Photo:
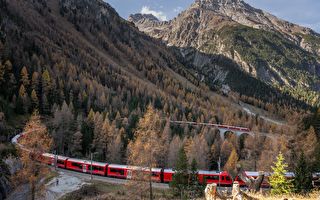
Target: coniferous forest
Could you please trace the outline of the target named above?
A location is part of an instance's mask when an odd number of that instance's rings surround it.
[[[151,134],[161,142],[161,152],[157,153],[156,167],[174,167],[182,147],[190,164],[194,161],[199,169],[214,170],[218,169],[217,162],[220,157],[223,166],[227,167],[235,158],[246,171],[270,171],[273,163],[280,151],[288,164],[288,170],[293,171],[297,168],[296,163],[303,151],[304,159],[312,172],[320,171],[320,109],[295,99],[288,94],[277,93],[269,99],[265,96],[255,95],[250,88],[232,91],[227,94],[221,92],[195,75],[173,48],[168,47],[159,40],[151,38],[138,30],[133,24],[121,18],[112,7],[102,1],[84,0],[23,0],[0,0],[0,154],[3,158],[10,154],[16,155],[16,150],[10,143],[10,139],[22,130],[34,110],[38,110],[53,140],[51,151],[62,155],[88,159],[91,152],[96,152],[94,160],[127,165],[132,159],[132,151],[142,145],[145,136],[138,131],[143,130],[144,124],[152,124],[155,131]],[[226,139],[222,141],[218,130],[205,126],[193,126],[170,123],[171,120],[214,123],[245,127],[258,134],[253,137],[245,134],[238,138],[231,132],[226,133]],[[262,86],[270,94],[277,90]],[[252,85],[260,83],[258,80],[250,79]],[[147,118],[145,114],[149,111],[155,115]],[[228,61],[221,59],[219,63],[229,65]],[[255,114],[246,110],[244,106],[254,110]]]

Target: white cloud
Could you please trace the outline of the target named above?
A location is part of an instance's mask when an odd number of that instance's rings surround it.
[[[161,11],[157,11],[150,9],[151,8],[147,6],[143,6],[141,10],[141,13],[144,14],[151,14],[158,18],[159,20],[166,21],[167,19],[167,18],[166,14]]]
[[[172,10],[176,13],[180,13],[183,9],[183,8],[179,6],[173,9],[175,10]]]

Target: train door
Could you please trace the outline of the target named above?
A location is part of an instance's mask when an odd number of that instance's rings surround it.
[[[132,170],[127,170],[127,179],[131,179],[132,177]]]
[[[87,173],[87,165],[85,164],[83,164],[83,168],[82,169],[84,173]]]

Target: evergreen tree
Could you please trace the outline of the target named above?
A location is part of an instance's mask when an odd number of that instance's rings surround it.
[[[319,138],[320,136],[320,108],[318,108],[314,116],[312,124],[313,125],[315,130],[318,135]]]
[[[305,193],[309,192],[312,188],[312,174],[309,166],[305,159],[305,157],[303,151],[300,155],[300,157],[296,167],[295,166],[295,171],[294,186],[295,192],[300,193]]]
[[[286,168],[287,168],[288,165],[285,163],[284,158],[282,153],[280,152],[277,158],[277,161],[273,164],[275,165],[271,167],[273,171],[273,174],[270,176],[269,181],[272,188],[271,191],[272,194],[287,194],[292,192],[292,181],[287,179],[285,175],[287,172]]]
[[[181,199],[185,197],[184,191],[188,188],[188,169],[189,169],[187,156],[185,152],[184,147],[181,147],[179,151],[177,160],[174,168],[175,172],[172,178],[172,182],[170,182],[169,186],[172,188],[175,194],[176,195],[180,195]]]
[[[205,185],[205,181],[202,186],[201,183],[200,185],[198,178],[198,170],[197,161],[194,159],[193,159],[190,166],[189,183],[189,197],[190,199],[194,199],[202,196],[203,194],[204,189],[203,185]]]

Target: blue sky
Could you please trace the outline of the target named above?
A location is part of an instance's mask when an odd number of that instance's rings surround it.
[[[289,21],[295,23],[312,28],[320,34],[320,0],[244,0],[248,3],[254,7],[262,9],[267,11],[281,18]],[[137,13],[151,13],[155,15],[159,18],[163,20],[168,20],[173,18],[180,12],[185,9],[195,1],[193,0],[104,0],[111,4],[123,18],[127,19],[130,14]]]

